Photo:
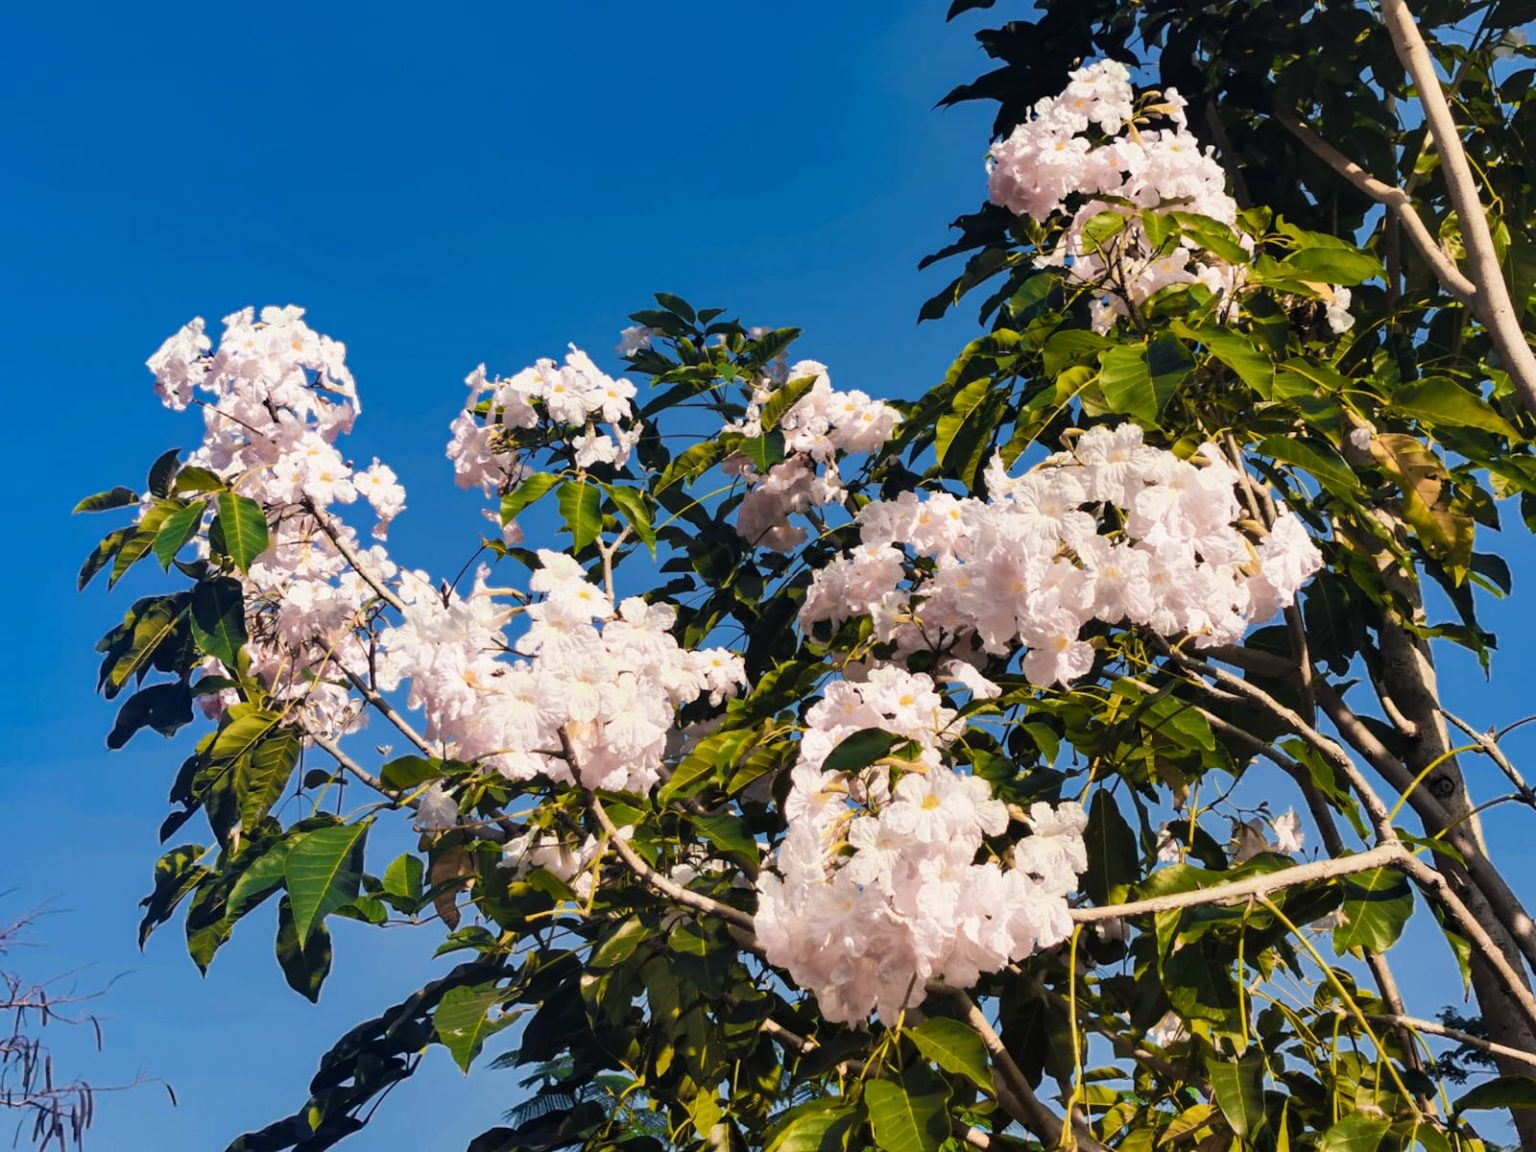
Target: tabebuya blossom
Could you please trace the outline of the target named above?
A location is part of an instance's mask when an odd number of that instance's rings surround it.
[[[1063,92],[1037,101],[1030,116],[990,148],[987,166],[990,201],[1042,224],[1061,213],[1069,219],[1054,248],[1037,256],[1037,265],[1066,267],[1074,279],[1106,288],[1091,301],[1092,323],[1099,332],[1162,289],[1176,284],[1201,284],[1218,296],[1230,296],[1244,281],[1246,272],[1187,237],[1154,244],[1140,218],[1141,211],[1190,213],[1230,226],[1238,220],[1238,205],[1226,189],[1226,176],[1211,147],[1203,147],[1189,129],[1184,98],[1172,87],[1137,100],[1126,65],[1106,59],[1074,69]],[[1335,334],[1350,328],[1349,291],[1333,287],[1325,316]],[[1089,224],[1104,213],[1124,219],[1113,232]],[[1251,251],[1252,238],[1238,233],[1236,243]]]
[[[768,958],[814,995],[828,1020],[858,1023],[877,1011],[887,1022],[923,999],[926,981],[939,979],[956,987],[971,987],[980,976],[1064,940],[1072,929],[1067,901],[1086,865],[1085,814],[1078,804],[1034,804],[1021,820],[1031,832],[1001,859],[984,851],[986,838],[1002,836],[1014,819],[984,779],[946,763],[945,754],[964,729],[957,712],[944,706],[931,677],[887,665],[850,669],[850,678],[829,684],[822,699],[809,710],[785,811],[786,831],[770,869],[759,875],[755,930]],[[881,728],[910,742],[910,759],[891,758],[852,775],[823,769],[822,762],[842,738],[866,728]]]
[[[755,390],[742,420],[724,429],[751,438],[763,436],[762,411],[778,387],[793,381],[812,380],[810,387],[780,416],[775,430],[783,435],[785,458],[760,475],[744,455],[731,456],[723,464],[726,473],[743,477],[749,486],[741,502],[736,523],[738,534],[753,544],[786,553],[806,541],[806,530],[790,522],[790,515],[801,515],[827,504],[842,502],[843,492],[837,465],[839,455],[873,453],[889,440],[901,418],[895,408],[860,391],[840,392],[832,388],[826,365],[806,359],[787,368],[783,382],[765,378]]]
[[[1284,510],[1263,535],[1246,517],[1235,490],[1243,476],[1211,445],[1189,461],[1145,444],[1139,426],[1089,428],[1069,452],[1057,453],[1021,476],[1009,476],[997,457],[987,466],[987,499],[906,492],[893,501],[873,501],[857,513],[862,545],[816,572],[799,614],[802,627],[868,615],[877,640],[893,646],[895,660],[942,645],[941,654],[971,662],[1021,655],[1021,670],[1035,686],[1067,685],[1090,672],[1095,654],[1081,634],[1090,621],[1141,626],[1165,637],[1189,636],[1197,647],[1230,643],[1293,602],[1298,590],[1322,564],[1321,554],[1298,518]]]
[[[361,723],[362,707],[336,675],[339,668],[367,668],[367,655],[355,627],[374,591],[344,555],[348,551],[378,579],[392,579],[396,569],[380,545],[364,546],[350,525],[325,510],[361,500],[373,508],[375,539],[382,541],[390,521],[404,509],[405,493],[392,469],[376,460],[359,473],[337,448],[335,441],[351,428],[360,408],[354,380],[346,367],[344,345],[310,329],[298,307],[245,309],[225,318],[222,336],[215,350],[199,317],[168,339],[148,362],[161,398],[170,409],[186,409],[201,391],[205,436],[184,464],[210,470],[236,492],[261,504],[269,525],[269,544],[244,576],[250,669],[279,701],[292,701],[306,730],[335,736]],[[216,714],[237,700],[232,690],[201,697],[204,708]]]

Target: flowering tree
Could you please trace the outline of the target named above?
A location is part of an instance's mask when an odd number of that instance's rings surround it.
[[[202,415],[202,445],[80,508],[134,510],[87,560],[81,582],[153,559],[182,581],[138,602],[103,640],[102,692],[126,697],[108,743],[212,721],[174,781],[164,840],[198,817],[213,841],[175,846],[158,863],[143,933],[184,912],[188,948],[202,967],[259,904],[276,902],[276,957],[293,988],[315,998],[333,963],[328,921],[438,921],[458,965],[339,1040],[294,1115],[234,1141],[231,1152],[332,1147],[437,1043],[466,1069],[488,1045],[530,1073],[518,1108],[470,1149],[1109,1147],[1478,1149],[1488,1110],[1512,1110],[1522,1145],[1535,1149],[1536,927],[1482,839],[1477,814],[1490,803],[1536,803],[1493,730],[1441,707],[1433,661],[1447,643],[1491,657],[1477,601],[1511,590],[1508,565],[1479,547],[1510,513],[1536,514],[1536,365],[1521,327],[1536,278],[1529,200],[1522,3],[1384,4],[1057,0],[980,38],[1002,66],[950,97],[1000,100],[984,209],[957,222],[965,266],[926,316],[985,286],[984,331],[916,402],[838,390],[822,363],[790,357],[797,330],[752,328],[664,293],[623,333],[616,376],[576,349],[506,376],[476,368],[447,452],[459,485],[484,492],[497,528],[463,571],[407,568],[383,543],[406,497],[390,467],[341,447],[360,410],[342,348],[289,307],[230,315],[216,343],[196,319],[149,360],[163,402]],[[1389,959],[1410,915],[1431,918],[1477,999],[1474,1019],[1438,1023],[1404,1000]],[[381,848],[408,818],[420,841],[405,853]],[[561,532],[526,541],[548,506]],[[1431,622],[1430,585],[1458,618]]]

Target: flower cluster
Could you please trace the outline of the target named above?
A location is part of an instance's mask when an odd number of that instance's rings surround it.
[[[562,743],[562,732],[569,738],[584,787],[646,792],[657,780],[674,733],[675,709],[704,695],[717,704],[745,682],[741,658],[723,649],[684,651],[670,634],[676,609],[634,597],[615,606],[604,591],[588,581],[580,564],[567,555],[543,549],[529,588],[541,598],[523,608],[499,603],[482,569],[469,596],[433,588],[424,574],[407,573],[401,582],[402,622],[380,634],[377,671],[380,688],[391,692],[409,683],[409,706],[425,710],[429,738],[442,743],[445,755],[480,763],[518,781],[540,776],[562,784],[576,783]],[[516,614],[526,617],[529,627],[513,642],[503,630]],[[527,659],[509,659],[509,650]]]
[[[1022,819],[1032,834],[1017,841],[1007,857],[977,860],[987,838],[1005,834],[1013,818],[983,779],[946,766],[941,752],[957,735],[956,713],[943,707],[931,678],[889,666],[867,669],[862,680],[834,682],[806,717],[807,727],[785,808],[787,829],[771,870],[759,876],[755,929],[768,958],[814,995],[828,1020],[859,1022],[876,1010],[888,1021],[923,996],[923,985],[932,978],[968,988],[984,973],[1060,942],[1072,931],[1066,900],[1086,866],[1085,813],[1077,804],[1035,804]],[[823,769],[827,753],[847,734],[874,726],[908,739],[917,747],[913,760],[889,759],[854,775]]]
[[[1056,454],[1022,476],[1009,477],[996,457],[987,468],[988,500],[906,492],[895,500],[872,502],[858,513],[862,546],[817,572],[800,612],[802,626],[869,614],[878,640],[894,644],[898,657],[924,649],[966,660],[1012,656],[1023,645],[1022,671],[1037,686],[1069,683],[1090,671],[1094,653],[1081,632],[1090,621],[1141,625],[1162,636],[1190,635],[1198,646],[1238,642],[1247,628],[1291,604],[1298,589],[1321,566],[1321,555],[1299,520],[1286,510],[1256,543],[1239,524],[1245,516],[1234,488],[1243,478],[1212,446],[1188,461],[1144,444],[1140,427],[1089,428],[1070,451]]]
[[[1237,204],[1226,192],[1224,174],[1209,148],[1203,149],[1188,129],[1184,101],[1172,87],[1144,111],[1157,114],[1166,127],[1138,127],[1136,101],[1126,67],[1114,61],[1102,61],[1073,71],[1064,92],[1038,101],[1030,118],[990,149],[989,188],[991,201],[1042,223],[1059,212],[1071,212],[1071,220],[1055,250],[1041,257],[1041,263],[1068,267],[1075,278],[1097,284],[1110,281],[1114,287],[1093,302],[1095,326],[1105,331],[1118,315],[1171,284],[1201,283],[1216,293],[1231,292],[1241,271],[1185,238],[1173,245],[1152,245],[1136,213],[1141,209],[1191,212],[1231,225],[1237,218]],[[1087,224],[1106,211],[1127,218],[1110,243],[1091,233]]]
[[[511,441],[511,432],[539,427],[542,421],[559,434],[571,449],[573,465],[584,469],[600,463],[623,469],[641,435],[641,425],[633,419],[634,384],[625,378],[614,379],[601,372],[586,353],[572,345],[563,365],[545,357],[509,378],[489,377],[483,363],[465,379],[470,391],[465,408],[451,424],[452,438],[447,449],[460,488],[480,487],[488,496],[506,492],[524,476],[524,461]],[[522,533],[514,523],[504,530],[507,544],[522,543]]]
[[[891,436],[901,416],[894,408],[859,391],[834,391],[825,365],[807,359],[788,368],[789,381],[813,380],[808,390],[782,414],[775,428],[784,438],[785,457],[760,476],[746,456],[738,454],[725,461],[728,473],[744,477],[750,485],[738,512],[737,531],[746,541],[785,553],[805,542],[806,530],[791,523],[789,517],[843,499],[837,460],[839,454],[871,453],[878,450]],[[766,380],[754,393],[743,420],[725,429],[752,438],[763,435],[762,411],[777,390]]]
[[[383,580],[395,569],[380,546],[364,547],[348,524],[324,513],[330,506],[365,500],[376,514],[375,537],[383,539],[390,521],[404,508],[405,493],[392,470],[378,461],[357,471],[335,446],[337,437],[351,428],[359,409],[355,384],[344,363],[345,347],[306,326],[301,308],[243,309],[225,319],[223,335],[215,351],[199,317],[171,337],[147,362],[165,405],[182,411],[203,392],[204,439],[185,465],[209,470],[238,493],[259,502],[270,526],[269,546],[252,564],[245,580],[251,671],[264,681],[277,699],[302,700],[302,719],[311,731],[337,733],[355,723],[358,711],[348,689],[336,683],[340,667],[366,667],[367,656],[354,630],[373,591],[344,556],[350,551]],[[214,710],[234,699],[227,693],[203,698]]]

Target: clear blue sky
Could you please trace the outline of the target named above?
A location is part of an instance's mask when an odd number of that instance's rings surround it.
[[[337,968],[317,1008],[287,991],[271,957],[270,908],[243,923],[204,981],[187,959],[175,924],[137,952],[135,903],[147,890],[165,792],[188,743],[141,734],[124,754],[103,750],[113,708],[92,697],[95,640],[147,583],[77,596],[72,575],[104,522],[67,515],[79,495],[141,476],[159,450],[196,441],[197,423],[160,410],[141,362],[162,338],[196,313],[213,320],[244,304],[304,304],[315,327],[347,342],[365,405],[350,451],[391,461],[411,494],[393,539],[402,558],[432,569],[454,567],[479,523],[477,501],[452,489],[440,450],[467,371],[482,360],[508,372],[573,340],[605,355],[628,313],[658,288],[734,309],[746,322],[803,325],[802,353],[828,362],[839,385],[909,397],[935,381],[970,331],[965,319],[916,328],[915,311],[943,274],[916,274],[915,260],[945,241],[944,223],[980,202],[989,108],[933,111],[936,99],[985,65],[964,28],[944,25],[939,1],[619,4],[111,4],[7,4],[0,15],[0,314],[9,406],[0,465],[14,497],[3,580],[6,659],[0,669],[8,853],[3,911],[55,900],[27,966],[38,974],[88,965],[81,987],[126,974],[102,1003],[108,1049],[77,1064],[99,1083],[125,1083],[141,1071],[174,1084],[178,1109],[153,1085],[101,1099],[95,1147],[130,1152],[207,1152],[299,1105],[317,1056],[344,1030],[422,982],[430,938],[338,925]],[[513,1074],[488,1072],[466,1080],[435,1050],[424,1073],[394,1095],[373,1127],[345,1145],[356,1152],[454,1152],[515,1099]],[[1504,684],[1489,690],[1468,661],[1452,668],[1453,692],[1477,721],[1510,720],[1531,704],[1519,657],[1534,635],[1513,606],[1488,618],[1505,629]],[[1433,941],[1409,964],[1441,982],[1426,1009],[1451,998]],[[1509,545],[1528,561],[1533,554],[1517,524]],[[1504,851],[1519,876],[1536,858]]]

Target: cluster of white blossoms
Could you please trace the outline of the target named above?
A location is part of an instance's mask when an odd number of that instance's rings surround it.
[[[545,357],[509,378],[488,377],[483,363],[465,379],[470,391],[464,410],[451,424],[452,437],[447,450],[460,488],[480,487],[488,496],[506,492],[523,479],[524,459],[509,442],[508,432],[545,425],[560,432],[572,450],[574,465],[584,469],[600,463],[623,469],[641,435],[641,425],[633,419],[634,384],[626,379],[608,377],[584,352],[572,345],[563,365]],[[504,542],[517,545],[524,538],[515,523],[504,527]]]
[[[1036,804],[1020,817],[1032,834],[1017,841],[1006,858],[982,858],[985,837],[1005,834],[1013,818],[984,779],[946,766],[942,752],[964,729],[955,711],[944,707],[931,678],[890,666],[848,670],[862,679],[833,682],[809,712],[785,810],[787,829],[771,870],[759,875],[755,931],[768,959],[814,995],[828,1020],[858,1022],[877,1010],[887,1022],[923,998],[925,982],[936,978],[958,987],[971,987],[980,976],[1065,939],[1072,929],[1067,898],[1086,866],[1085,814],[1078,804]],[[886,760],[852,775],[823,769],[826,756],[845,737],[868,727],[882,729],[916,744],[915,759]]]
[[[989,150],[989,189],[991,201],[1042,223],[1061,211],[1073,215],[1055,250],[1038,258],[1037,263],[1067,267],[1077,280],[1113,286],[1092,301],[1094,327],[1104,332],[1118,316],[1166,286],[1199,282],[1218,294],[1231,292],[1243,273],[1190,240],[1154,248],[1136,214],[1140,209],[1179,210],[1234,224],[1237,204],[1226,192],[1224,174],[1209,148],[1203,149],[1188,129],[1183,98],[1171,87],[1147,111],[1161,114],[1168,128],[1138,127],[1135,96],[1126,67],[1114,61],[1102,61],[1073,71],[1063,93],[1037,101],[1032,116]],[[1105,211],[1125,217],[1125,224],[1112,238],[1100,239],[1084,226]],[[1239,241],[1251,248],[1251,239],[1243,235]]]
[[[204,440],[185,463],[212,471],[237,492],[260,503],[270,527],[269,544],[245,577],[251,669],[280,700],[300,700],[301,718],[308,730],[335,735],[358,722],[358,709],[347,688],[337,683],[340,667],[367,667],[367,654],[354,633],[373,591],[347,561],[337,541],[384,580],[395,572],[382,546],[364,547],[350,527],[325,509],[363,499],[377,515],[373,535],[382,540],[390,522],[404,507],[405,494],[392,470],[377,460],[359,471],[334,447],[337,437],[351,428],[359,409],[355,384],[344,362],[345,346],[311,330],[303,321],[303,309],[291,307],[242,310],[225,318],[223,335],[215,351],[199,317],[171,337],[147,362],[165,405],[182,411],[203,392]],[[213,712],[233,701],[233,692],[201,698]]]
[[[862,546],[817,572],[800,611],[802,627],[869,614],[877,640],[893,644],[898,658],[923,649],[969,661],[1015,654],[1023,645],[1022,671],[1035,686],[1066,685],[1090,671],[1094,649],[1080,635],[1089,621],[1143,626],[1162,636],[1190,635],[1197,646],[1239,642],[1246,629],[1292,603],[1298,589],[1321,566],[1321,555],[1300,521],[1286,509],[1256,542],[1235,490],[1243,477],[1210,445],[1190,461],[1144,444],[1139,426],[1089,428],[1069,451],[1052,455],[1024,475],[1009,477],[996,457],[986,470],[988,499],[912,493],[866,505],[858,514]]]
[[[542,776],[559,784],[578,783],[564,754],[562,731],[568,736],[584,787],[645,792],[658,780],[675,731],[676,709],[705,695],[718,704],[746,682],[740,657],[724,649],[683,650],[670,633],[676,609],[632,596],[615,607],[605,592],[589,581],[579,562],[565,554],[542,549],[529,587],[539,598],[525,607],[503,604],[485,583],[488,571],[482,568],[469,595],[435,589],[424,574],[406,573],[401,582],[402,621],[380,634],[377,672],[380,689],[393,692],[409,682],[409,706],[426,712],[429,738],[441,743],[445,755],[486,766],[516,781]],[[529,627],[513,640],[503,629],[516,615],[526,619]]]
[[[790,517],[844,498],[838,467],[838,454],[873,453],[891,437],[901,417],[895,408],[860,391],[834,391],[825,364],[808,360],[796,363],[786,371],[788,381],[812,379],[811,387],[781,416],[775,428],[784,438],[784,458],[760,475],[747,457],[738,453],[723,463],[727,473],[745,478],[750,486],[738,508],[737,532],[752,544],[783,552],[791,551],[806,540],[805,528],[790,523]],[[754,391],[743,420],[725,429],[752,438],[763,436],[762,410],[775,393],[777,381],[765,378]]]

